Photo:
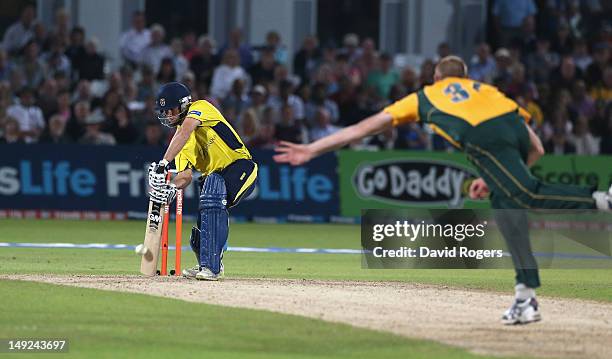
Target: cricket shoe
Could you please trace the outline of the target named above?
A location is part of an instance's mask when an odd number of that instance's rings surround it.
[[[197,265],[191,268],[183,269],[182,273],[183,277],[190,279],[196,279],[196,276],[200,271],[201,270],[199,265]],[[223,263],[221,263],[219,276],[222,277],[224,272],[224,268]]]
[[[541,315],[539,311],[539,306],[536,298],[533,297],[525,300],[520,300],[516,299],[512,306],[506,311],[502,317],[502,323],[508,325],[522,324],[526,324],[539,321],[541,320]]]
[[[189,268],[183,269],[182,272],[183,277],[190,279],[194,279],[196,278],[196,274],[200,271],[200,266],[198,265],[195,266],[191,268]]]
[[[223,271],[221,270],[218,274],[214,274],[210,269],[203,267],[202,267],[199,272],[195,275],[196,280],[215,281],[222,279],[223,275]]]

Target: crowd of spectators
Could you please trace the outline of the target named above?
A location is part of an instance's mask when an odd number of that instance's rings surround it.
[[[341,46],[321,45],[316,36],[308,36],[294,54],[288,53],[279,32],[269,31],[263,44],[248,44],[238,28],[229,33],[227,44],[218,44],[208,35],[186,32],[180,38],[166,39],[164,27],[156,23],[148,26],[143,12],[133,13],[131,28],[119,38],[121,64],[113,67],[99,50],[99,42],[79,26],[70,27],[70,14],[61,8],[56,12],[53,26],[47,28],[35,19],[35,7],[27,5],[18,20],[5,31],[0,56],[0,143],[31,143],[136,144],[163,146],[172,137],[172,130],[161,126],[155,112],[155,96],[159,85],[172,81],[182,81],[192,90],[193,99],[205,99],[218,107],[250,148],[271,148],[278,140],[306,143],[319,139],[357,122],[410,93],[432,83],[435,64],[438,59],[454,52],[446,42],[439,45],[437,57],[423,60],[418,68],[395,66],[394,55],[378,51],[375,39],[346,34]],[[585,154],[612,153],[612,58],[612,25],[598,1],[547,1],[544,7],[536,8],[532,0],[495,0],[492,13],[497,35],[495,52],[487,42],[476,44],[473,57],[466,60],[471,78],[494,85],[527,109],[534,116],[531,124],[541,137],[548,152],[557,154],[572,153]],[[361,149],[380,149],[451,150],[444,140],[418,122],[387,131],[350,146]],[[546,12],[545,21],[536,21],[538,12]]]

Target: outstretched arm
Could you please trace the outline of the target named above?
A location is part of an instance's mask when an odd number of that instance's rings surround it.
[[[342,147],[356,140],[381,132],[392,125],[392,116],[385,112],[380,112],[354,125],[345,128],[331,135],[309,144],[305,145],[296,144],[282,141],[276,149],[277,155],[274,156],[274,161],[282,163],[289,163],[292,165],[300,165],[322,154]]]

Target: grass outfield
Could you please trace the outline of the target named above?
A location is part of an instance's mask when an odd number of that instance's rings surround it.
[[[226,275],[232,277],[247,277],[366,280],[386,280],[415,282],[509,292],[513,289],[513,270],[424,270],[420,269],[400,270],[365,270],[361,268],[360,255],[228,252],[225,257]],[[140,260],[131,250],[51,249],[0,248],[0,273],[123,274],[137,274]],[[117,222],[1,220],[0,242],[44,242],[93,243],[113,243],[136,244],[142,240],[145,224],[140,221]],[[359,249],[359,226],[349,225],[283,224],[254,224],[243,223],[231,225],[230,246],[269,247],[348,248]],[[543,286],[537,293],[551,296],[612,301],[612,269],[547,269],[541,271]],[[194,265],[195,259],[191,252],[187,251],[183,253],[183,266]],[[183,243],[188,244],[189,226],[184,224]],[[173,255],[171,251],[169,262],[172,268]]]
[[[78,358],[317,358],[451,358],[462,359],[483,358],[452,347],[422,340],[412,340],[394,335],[311,319],[262,311],[221,307],[136,294],[130,294],[36,283],[0,280],[0,290],[3,300],[3,312],[0,324],[0,338],[69,338],[69,352],[61,357]],[[40,354],[3,354],[3,358],[39,358]]]
[[[460,349],[429,341],[408,339],[390,334],[300,317],[254,310],[229,308],[136,294],[129,294],[35,283],[0,280],[0,291],[3,295],[3,312],[0,324],[0,338],[23,337],[66,337],[70,339],[70,357],[95,358],[127,357],[132,358],[202,357],[241,358],[483,358]],[[390,280],[439,284],[488,290],[510,291],[514,282],[512,270],[363,270],[360,255],[228,252],[225,261],[228,277],[247,277],[376,280]],[[48,273],[61,274],[136,274],[139,267],[139,257],[127,250],[0,248],[0,274]],[[0,242],[20,242],[115,243],[138,244],[142,239],[145,224],[139,221],[107,222],[1,220]],[[231,228],[231,246],[269,247],[359,248],[359,227],[346,225],[278,224],[234,224]],[[609,270],[547,270],[542,274],[545,286],[540,292],[547,295],[612,301],[612,276]],[[183,255],[183,266],[191,265],[194,259],[189,251]],[[185,225],[184,243],[188,242],[189,227]],[[19,358],[27,358],[25,354],[15,354]]]

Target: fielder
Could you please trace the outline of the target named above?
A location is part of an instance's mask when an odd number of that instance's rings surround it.
[[[195,267],[183,270],[183,276],[200,280],[217,280],[222,278],[224,270],[222,262],[223,253],[226,248],[229,228],[228,209],[238,204],[241,199],[252,192],[257,176],[257,166],[243,142],[232,127],[215,107],[205,100],[192,102],[190,90],[184,84],[174,82],[163,85],[160,89],[156,102],[159,120],[165,125],[177,129],[162,159],[157,163],[151,163],[148,174],[151,190],[149,194],[153,201],[170,204],[176,196],[177,188],[185,188],[191,183],[194,169],[202,174],[199,180],[199,214],[197,224],[192,230],[190,245],[196,256],[198,263]],[[167,164],[174,159],[178,174],[170,184],[166,184]],[[166,168],[165,173],[156,173],[159,167]]]
[[[528,167],[534,164],[544,153],[541,142],[526,122],[530,121],[530,115],[523,109],[492,86],[468,79],[466,64],[457,56],[448,56],[441,60],[435,70],[435,83],[407,96],[361,122],[307,145],[282,142],[277,148],[276,161],[300,165],[326,152],[340,148],[358,139],[382,132],[390,126],[396,126],[415,121],[427,123],[435,132],[466,153],[481,175],[470,186],[470,197],[474,199],[483,198],[489,193],[493,209],[593,209],[610,210],[612,205],[612,187],[608,193],[577,186],[548,184],[540,181],[531,174]],[[526,228],[527,218],[524,211],[503,211],[517,214],[497,219],[510,251],[516,271],[515,301],[502,317],[503,324],[530,323],[541,319],[535,292],[540,283],[537,265],[531,250],[528,234],[519,228]]]

